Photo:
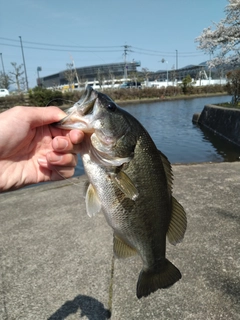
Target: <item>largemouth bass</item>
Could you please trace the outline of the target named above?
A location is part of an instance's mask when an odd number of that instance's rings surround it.
[[[168,288],[181,278],[181,273],[166,257],[166,237],[174,245],[183,239],[187,224],[186,215],[183,208],[172,195],[172,189],[173,177],[170,163],[165,155],[158,150],[150,136],[143,126],[131,115],[119,107],[106,95],[96,91],[89,87],[81,99],[68,110],[65,118],[55,125],[64,129],[80,129],[85,132],[85,138],[82,144],[81,155],[85,171],[89,179],[89,183],[86,193],[86,209],[89,216],[93,216],[102,210],[107,221],[114,233],[114,252],[117,257],[124,258],[137,254],[141,257],[143,265],[137,284],[137,298],[147,296],[160,288]]]

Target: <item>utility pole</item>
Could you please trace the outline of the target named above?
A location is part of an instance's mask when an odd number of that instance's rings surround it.
[[[176,50],[176,84],[177,86],[178,72],[178,50]]]
[[[178,70],[178,50],[176,50],[176,70]]]
[[[23,48],[22,41],[21,35],[20,37],[19,35],[21,47],[22,53],[23,62],[24,66],[24,69],[26,81],[26,85],[27,91],[29,90],[28,83],[28,81],[27,74],[25,61]]]
[[[127,77],[127,62],[126,58],[127,56],[127,52],[130,50],[128,49],[132,46],[124,45],[124,78],[126,81]]]
[[[0,53],[2,66],[3,74],[3,78],[4,82],[3,80],[3,86],[7,88],[8,86],[8,77],[5,73],[4,63],[3,62],[2,53]]]
[[[3,74],[5,77],[5,71],[3,62],[2,53],[0,53],[1,57],[2,68],[3,70]]]

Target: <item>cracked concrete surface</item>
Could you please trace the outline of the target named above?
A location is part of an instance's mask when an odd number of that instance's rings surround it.
[[[112,233],[102,214],[90,219],[86,214],[83,193],[86,176],[24,189],[0,195],[0,319],[7,320],[19,319],[26,320],[94,319],[98,320],[109,319],[110,315],[109,308],[112,307],[111,319],[164,319],[173,320],[240,319],[240,235],[239,231],[240,219],[239,207],[240,181],[240,163],[229,163],[207,164],[173,166],[174,174],[174,195],[185,208],[188,218],[188,227],[184,241],[175,247],[167,244],[167,257],[181,270],[183,278],[172,287],[166,290],[160,290],[146,298],[136,299],[136,284],[141,267],[141,260],[136,257],[125,260],[115,260],[113,278],[111,277],[112,255]]]

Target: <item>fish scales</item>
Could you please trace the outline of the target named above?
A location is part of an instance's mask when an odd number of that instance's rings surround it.
[[[86,195],[86,206],[88,215],[92,216],[100,211],[104,213],[107,222],[114,231],[114,252],[117,257],[124,258],[137,254],[142,258],[143,267],[140,273],[137,285],[137,297],[140,298],[162,288],[166,288],[172,285],[181,278],[181,273],[171,262],[166,259],[166,235],[172,244],[180,242],[184,235],[187,223],[185,211],[172,195],[172,175],[171,166],[165,155],[158,151],[151,137],[142,125],[132,116],[120,108],[107,96],[89,88],[82,99],[74,106],[70,108],[72,112],[56,126],[67,129],[78,128],[86,132],[81,153],[85,171],[89,179],[89,184]]]

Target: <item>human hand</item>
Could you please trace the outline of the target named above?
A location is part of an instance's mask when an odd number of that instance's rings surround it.
[[[51,124],[60,120],[66,115],[63,111],[56,107],[49,107],[45,108],[35,107],[15,107],[0,114],[0,191],[4,191],[19,188],[29,184],[57,180],[70,177],[74,174],[74,169],[77,163],[77,154],[80,148],[79,144],[83,139],[84,135],[81,131],[77,130],[68,131],[53,127]]]

